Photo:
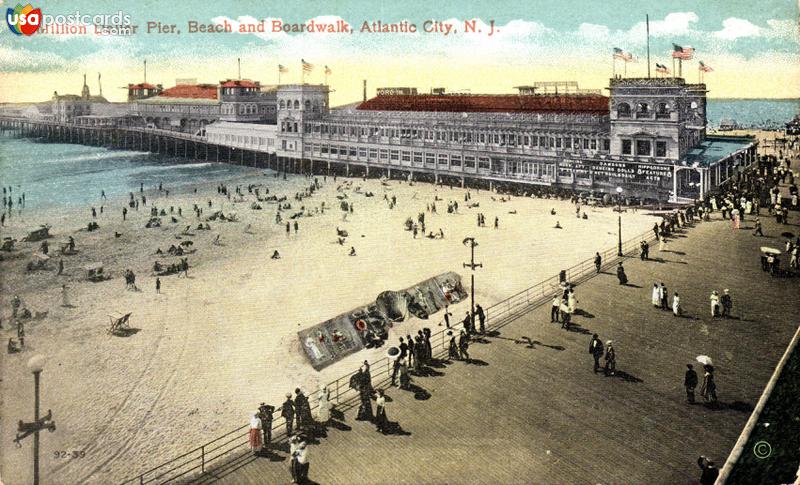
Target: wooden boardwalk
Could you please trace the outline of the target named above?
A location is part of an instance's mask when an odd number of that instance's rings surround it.
[[[732,231],[728,223],[717,219],[699,225],[671,240],[663,254],[652,248],[651,255],[662,260],[627,259],[625,265],[631,285],[621,287],[613,274],[603,273],[577,286],[578,309],[575,331],[566,332],[550,322],[548,303],[501,327],[498,335],[471,346],[471,354],[480,364],[456,362],[434,369],[438,375],[415,378],[416,392],[390,389],[389,419],[399,422],[408,435],[382,436],[368,423],[355,421],[353,409],[345,411],[341,422],[310,448],[310,479],[320,484],[693,484],[700,475],[695,460],[703,453],[721,467],[796,328],[800,307],[797,296],[799,278],[773,278],[760,270],[758,247],[766,244],[782,248],[781,231],[800,232],[795,213],[790,226],[776,226],[773,219],[762,217],[767,238],[752,237],[750,230]],[[273,459],[244,456],[208,473],[201,483],[239,484],[290,483],[287,453],[279,452]],[[684,366],[701,353],[714,357],[721,410],[686,404],[683,383]],[[594,375],[588,345],[593,332],[616,343],[618,376]],[[678,318],[649,304],[652,283],[664,281],[671,293],[678,290],[688,318]],[[708,298],[711,290],[729,288],[734,300],[734,320],[711,319]]]

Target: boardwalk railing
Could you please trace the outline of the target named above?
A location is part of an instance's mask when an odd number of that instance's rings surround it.
[[[146,471],[122,484],[165,484],[181,479],[187,480],[195,474],[208,472],[210,465],[220,465],[222,457],[229,456],[238,451],[239,456],[247,452],[249,425],[243,425],[192,450]],[[560,290],[561,275],[555,275],[490,306],[484,310],[487,318],[487,331],[495,330],[505,325],[515,316],[519,316],[549,300]],[[350,387],[351,378],[357,370],[338,378],[327,385],[331,402],[346,406],[358,397],[358,392]],[[390,381],[393,368],[393,360],[386,357],[370,363],[370,371],[373,386],[378,387]],[[455,335],[463,328],[463,322],[459,322],[430,335],[434,358],[446,355],[449,343],[447,332],[452,330]],[[597,272],[593,256],[565,270],[566,281],[573,283],[583,281]],[[280,414],[280,409],[276,409],[272,423],[272,441],[279,442],[286,439],[286,421]],[[655,238],[654,232],[650,230],[624,242],[622,246],[623,254],[627,255],[637,250],[641,241],[652,242]],[[600,253],[603,262],[602,267],[606,269],[613,267],[621,259],[617,254],[619,248],[615,247]],[[312,396],[307,396],[313,401],[312,412],[318,407],[318,401]]]

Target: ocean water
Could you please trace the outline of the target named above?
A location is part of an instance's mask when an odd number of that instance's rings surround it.
[[[723,119],[733,120],[744,128],[764,127],[771,128],[783,128],[785,124],[793,119],[795,115],[800,114],[800,99],[782,99],[778,100],[758,99],[707,99],[707,111],[708,125],[716,129]]]
[[[47,143],[31,139],[2,136],[0,140],[0,187],[13,186],[14,204],[23,191],[26,196],[26,207],[71,207],[84,206],[97,202],[103,190],[109,198],[126,196],[130,192],[138,193],[141,182],[146,190],[157,187],[160,182],[171,189],[189,186],[202,182],[225,181],[237,176],[265,172],[254,168],[221,163],[194,162],[181,158],[168,157],[150,153],[73,144]]]

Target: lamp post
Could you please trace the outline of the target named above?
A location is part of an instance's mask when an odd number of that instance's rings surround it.
[[[478,244],[473,237],[468,237],[463,240],[463,245],[470,247],[471,253],[471,258],[470,263],[463,263],[463,268],[471,268],[471,308],[470,319],[474,327],[475,301],[475,268],[484,266],[480,263],[475,263],[474,253],[475,249]]]
[[[17,434],[14,441],[18,447],[21,447],[20,441],[32,433],[34,437],[33,485],[39,485],[39,431],[46,429],[52,433],[56,429],[54,421],[52,419],[52,411],[48,409],[48,413],[45,416],[40,418],[40,376],[44,367],[45,357],[41,355],[35,355],[29,359],[27,366],[34,375],[35,391],[34,416],[34,421],[26,423],[21,420],[19,421]]]
[[[621,257],[623,256],[622,245],[621,222],[621,195],[623,191],[622,187],[617,186],[616,190],[617,194],[618,206],[618,251],[617,256]]]

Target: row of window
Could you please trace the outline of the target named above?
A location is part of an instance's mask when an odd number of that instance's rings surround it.
[[[133,110],[141,112],[177,112],[182,113],[186,112],[196,114],[200,114],[215,115],[220,113],[220,106],[218,105],[209,106],[187,105],[163,104],[137,104]]]
[[[293,109],[297,110],[301,108],[301,104],[299,100],[283,100],[283,99],[279,101],[279,105],[280,109]],[[310,110],[314,112],[319,112],[320,108],[320,104],[319,101],[316,101],[312,104],[311,100],[306,99],[303,104],[305,110]],[[322,101],[322,102],[324,106],[324,101]]]
[[[663,158],[667,156],[667,145],[666,141],[655,141],[655,154],[652,153],[653,145],[650,140],[640,140],[622,139],[622,155],[632,155],[650,157],[654,156],[658,158]]]
[[[428,130],[405,128],[361,127],[306,123],[305,128],[307,133],[324,134],[358,137],[358,136],[387,138],[401,140],[405,139],[431,142],[446,143],[476,144],[515,147],[558,149],[572,149],[601,150],[608,151],[610,147],[610,139],[605,139],[577,137],[543,136],[530,134],[488,133],[465,131],[435,130]]]
[[[275,106],[263,104],[260,105],[256,104],[233,104],[223,103],[222,108],[222,114],[226,114],[231,115],[235,114],[246,115],[264,114],[275,111]]]
[[[214,133],[208,135],[209,141],[217,143],[234,143],[261,146],[274,146],[275,139],[271,137],[264,137],[243,135],[218,134]]]

